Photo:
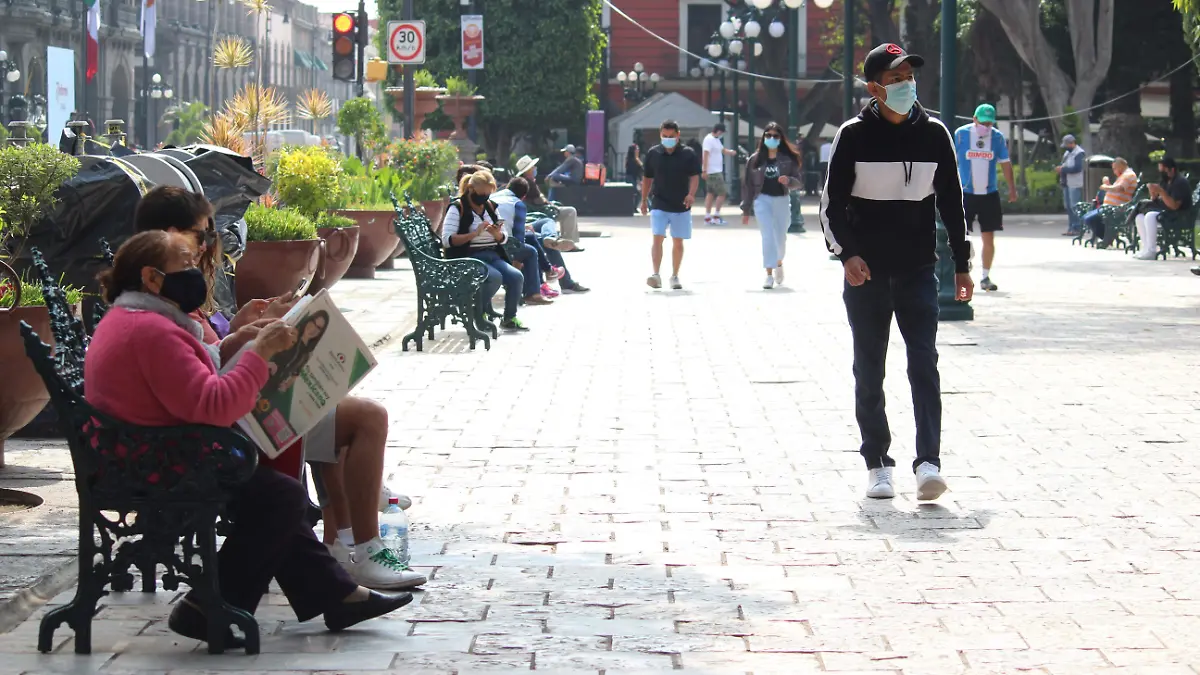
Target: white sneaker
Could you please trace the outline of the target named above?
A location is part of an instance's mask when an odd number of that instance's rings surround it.
[[[947,490],[947,484],[937,467],[930,463],[924,462],[918,466],[915,473],[917,482],[917,498],[921,501],[936,500]]]
[[[670,285],[672,289],[677,290],[682,289],[682,285],[678,276],[672,276],[670,279]]]
[[[659,274],[655,273],[648,277],[647,282],[648,286],[654,289],[659,289],[662,285],[661,278]]]
[[[385,547],[378,537],[365,544],[356,545],[356,555],[347,570],[354,581],[363,586],[376,590],[396,590],[412,588],[425,584],[427,580],[425,576],[408,568],[399,561],[391,550]]]
[[[869,469],[869,476],[868,485],[866,496],[875,499],[889,499],[894,497],[895,493],[892,481],[893,467],[881,467],[883,468]]]
[[[768,274],[763,284],[763,289],[772,289],[775,284],[775,279],[773,275]]]
[[[326,544],[328,550],[332,557],[340,564],[344,567],[349,568],[352,558],[352,552],[351,548],[347,546],[338,539],[332,544]]]
[[[410,497],[396,492],[384,485],[381,491],[379,511],[384,511],[388,507],[390,498],[394,498],[398,499],[398,505],[403,510],[407,510],[412,506],[412,501]]]
[[[777,267],[773,270],[774,280],[776,285],[782,286],[784,282],[784,269],[781,267]]]

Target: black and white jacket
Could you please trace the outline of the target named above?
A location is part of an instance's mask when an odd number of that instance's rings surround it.
[[[826,183],[821,199],[820,218],[829,250],[843,261],[859,255],[874,273],[905,273],[936,262],[935,205],[947,230],[957,273],[969,272],[970,247],[966,239],[964,210],[954,145],[950,133],[941,121],[930,117],[918,103],[906,121],[897,125],[881,117],[874,101],[841,126],[833,142]]]

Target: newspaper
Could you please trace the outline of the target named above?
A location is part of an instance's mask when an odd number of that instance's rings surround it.
[[[298,329],[298,341],[293,347],[278,354],[268,361],[270,375],[253,410],[238,422],[239,427],[256,443],[264,454],[273,459],[279,456],[283,450],[314,428],[321,419],[334,411],[338,404],[378,364],[369,349],[333,302],[326,291],[322,290],[317,295],[302,298],[281,320]],[[252,341],[224,366],[223,373],[232,368],[243,353],[253,346]]]

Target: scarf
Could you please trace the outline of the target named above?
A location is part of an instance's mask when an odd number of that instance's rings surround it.
[[[221,359],[218,345],[208,345],[203,342],[203,330],[200,324],[185,314],[175,305],[154,294],[138,291],[125,291],[116,300],[113,305],[130,311],[151,312],[167,318],[193,336],[206,350],[214,367],[219,371],[221,366]]]

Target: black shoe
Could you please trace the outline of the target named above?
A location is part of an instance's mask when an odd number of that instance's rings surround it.
[[[324,613],[324,621],[329,630],[335,632],[343,630],[361,622],[385,615],[410,603],[413,598],[412,593],[384,594],[372,590],[366,600],[358,602],[344,602],[329,610]]]
[[[509,319],[504,319],[500,325],[501,329],[512,331],[522,332],[530,330],[517,318],[516,317]]]
[[[206,616],[187,599],[178,602],[170,614],[168,621],[168,628],[177,634],[192,639],[207,642],[208,625]],[[226,649],[241,649],[245,647],[245,641],[235,636],[230,628],[226,628],[225,645]]]
[[[1191,273],[1195,275],[1200,276],[1200,266],[1198,266],[1190,268]]]
[[[588,293],[591,289],[576,282],[565,286],[559,285],[562,289],[563,293]]]

